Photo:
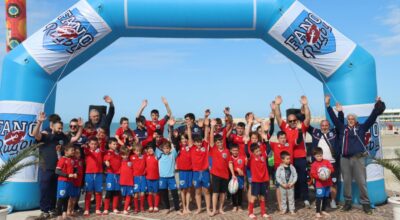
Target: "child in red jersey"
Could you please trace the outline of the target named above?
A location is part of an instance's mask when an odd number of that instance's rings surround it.
[[[120,196],[120,177],[119,173],[121,165],[121,157],[117,151],[118,143],[116,138],[110,138],[108,142],[108,146],[109,150],[106,153],[104,157],[104,163],[107,167],[106,172],[107,173],[106,178],[106,194],[104,202],[104,209],[103,214],[107,215],[109,211],[110,200],[113,200],[112,208],[114,213],[118,214],[119,213],[118,209],[118,205]]]
[[[105,128],[99,127],[97,130],[97,134],[96,136],[98,140],[99,146],[100,151],[105,152],[106,150],[107,140],[108,142],[107,131],[106,132]]]
[[[202,192],[204,193],[206,208],[208,215],[212,215],[210,208],[210,194],[209,190],[210,184],[210,175],[208,167],[209,167],[208,156],[209,146],[207,141],[209,138],[210,129],[209,126],[205,126],[205,136],[203,140],[201,136],[197,135],[192,138],[192,132],[188,133],[189,142],[189,146],[191,146],[191,154],[193,173],[193,184],[195,188],[195,197],[197,208],[197,210],[195,214],[199,214],[201,211],[201,196]]]
[[[130,160],[133,164],[134,170],[133,168],[134,184],[134,212],[135,214],[139,212],[139,196],[140,198],[140,212],[144,212],[145,197],[145,193],[147,190],[146,175],[145,177],[146,167],[146,158],[144,154],[143,156],[143,149],[141,145],[140,144],[136,144],[133,148],[134,153],[130,156]]]
[[[77,178],[77,174],[74,171],[74,162],[73,158],[74,154],[74,145],[67,145],[64,151],[65,155],[58,160],[57,166],[55,171],[58,176],[57,193],[57,204],[56,208],[58,216],[62,215],[63,219],[67,218],[68,200],[71,195],[72,181],[73,179]]]
[[[129,119],[125,117],[122,117],[120,120],[120,126],[116,131],[115,137],[119,146],[123,146],[125,143],[127,135],[123,134],[126,133],[130,133],[130,136],[134,137],[136,142],[138,142],[138,140],[135,133],[134,132],[129,126]]]
[[[120,154],[122,158],[122,160],[120,170],[120,177],[121,195],[126,198],[125,199],[123,214],[127,215],[128,213],[128,208],[130,204],[133,193],[134,180],[133,173],[133,165],[129,158],[130,153],[129,149],[123,146],[120,150]]]
[[[230,146],[231,158],[233,164],[233,168],[238,182],[238,191],[234,194],[232,195],[233,209],[234,212],[238,211],[242,211],[242,202],[243,190],[245,187],[244,182],[245,184],[245,171],[247,164],[247,159],[245,155],[240,155],[240,148],[237,144],[233,144]]]
[[[67,215],[71,216],[75,216],[74,209],[76,203],[79,199],[83,183],[84,169],[84,162],[82,158],[81,159],[81,154],[80,147],[75,147],[75,151],[73,160],[74,162],[74,173],[78,174],[77,175],[77,178],[73,179],[72,182],[71,192],[69,201],[68,206],[68,210]]]
[[[248,152],[248,148],[246,148],[246,153],[249,158],[249,163],[250,171],[252,176],[251,189],[251,198],[249,202],[249,218],[256,219],[256,217],[253,212],[254,206],[254,202],[257,198],[260,203],[261,214],[262,218],[267,218],[269,217],[266,212],[265,203],[265,198],[267,191],[267,185],[269,180],[269,176],[267,166],[267,155],[265,150],[261,151],[260,147],[258,143],[252,143],[250,146],[251,153]]]
[[[89,214],[91,195],[95,193],[96,206],[95,211],[97,215],[102,215],[100,210],[102,199],[102,194],[103,186],[102,188],[103,180],[103,157],[105,152],[99,149],[99,143],[97,138],[93,137],[89,139],[88,145],[81,145],[84,149],[86,169],[85,167],[85,207],[84,216],[88,216]]]
[[[155,154],[152,144],[149,144],[146,149],[147,149],[146,160],[146,180],[147,184],[148,198],[149,212],[158,212],[159,210],[158,206],[159,204],[160,198],[158,193],[159,187],[159,177],[160,179],[159,171],[158,160]],[[154,204],[153,201],[153,197],[154,199]]]
[[[330,192],[330,188],[333,184],[330,174],[326,179],[322,179],[319,174],[321,168],[325,168],[329,169],[331,175],[335,171],[332,165],[329,160],[323,159],[323,151],[321,147],[317,147],[313,149],[313,153],[315,160],[311,166],[311,176],[315,179],[316,195],[316,218],[320,218],[323,216],[330,216],[325,210],[329,199]]]
[[[224,147],[223,140],[222,136],[218,134],[214,137],[214,131],[217,124],[217,120],[211,120],[210,143],[210,154],[212,158],[213,163],[211,169],[212,178],[212,182],[213,196],[212,194],[213,210],[211,216],[213,216],[219,212],[221,214],[226,214],[223,210],[224,203],[227,190],[228,186],[229,177],[230,173],[235,180],[236,177],[234,171],[230,153],[228,149]],[[219,208],[217,212],[217,205],[219,199]]]

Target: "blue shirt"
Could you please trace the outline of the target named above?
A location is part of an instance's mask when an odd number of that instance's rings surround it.
[[[175,169],[175,163],[177,155],[175,148],[172,148],[170,153],[169,154],[165,154],[158,148],[156,148],[155,154],[158,159],[159,165],[159,171],[160,177],[165,177],[163,178],[170,177],[174,177]]]
[[[137,138],[139,139],[139,142],[141,142],[146,139],[148,134],[146,129],[145,128],[143,129],[136,128],[138,129],[134,130],[135,133]]]

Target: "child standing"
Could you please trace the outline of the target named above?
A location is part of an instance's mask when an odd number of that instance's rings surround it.
[[[238,182],[238,191],[234,194],[232,195],[233,209],[234,212],[238,211],[242,211],[242,202],[243,192],[245,180],[245,171],[247,164],[247,159],[245,155],[240,155],[240,146],[233,143],[230,147],[231,154],[231,158],[233,165],[234,172]]]
[[[111,198],[113,201],[112,208],[114,213],[118,214],[119,213],[118,209],[118,205],[120,197],[120,177],[119,173],[121,165],[121,157],[117,151],[118,143],[117,138],[109,138],[108,145],[109,149],[104,157],[104,163],[107,167],[106,172],[107,173],[106,178],[106,193],[104,203],[104,209],[103,214],[107,215],[109,211],[110,202]]]
[[[80,147],[75,147],[74,160],[73,158],[74,164],[74,173],[78,174],[77,175],[77,178],[73,179],[72,182],[71,192],[68,206],[68,210],[67,214],[73,216],[75,215],[74,210],[76,204],[79,199],[83,182],[84,170],[83,159],[82,161]]]
[[[122,197],[125,197],[125,202],[124,207],[123,214],[127,215],[128,213],[128,208],[130,204],[133,193],[134,180],[133,173],[133,167],[132,163],[129,159],[129,149],[125,147],[121,147],[120,152],[120,153],[122,160],[120,170],[120,179],[121,193]]]
[[[291,163],[291,155],[286,151],[282,151],[280,154],[280,158],[282,162],[276,170],[276,182],[278,182],[281,201],[281,214],[285,214],[287,210],[287,203],[289,203],[289,210],[291,214],[295,214],[295,207],[294,190],[294,186],[297,180],[297,173],[294,166]]]
[[[98,140],[95,136],[89,139],[88,146],[84,145],[84,150],[86,166],[85,173],[85,192],[86,190],[85,199],[85,206],[84,217],[89,215],[90,202],[92,193],[95,193],[96,206],[95,211],[97,215],[101,215],[100,207],[101,207],[102,196],[103,172],[103,160],[104,152],[98,148],[99,144]]]
[[[329,216],[329,214],[325,211],[327,204],[329,200],[330,190],[330,188],[333,184],[332,179],[330,175],[325,179],[321,178],[319,174],[320,169],[324,167],[329,169],[331,175],[334,171],[334,169],[330,161],[323,159],[323,152],[322,148],[318,147],[315,147],[313,153],[315,160],[312,164],[311,167],[311,176],[315,179],[316,195],[316,218],[321,218],[323,214],[325,216]]]
[[[253,212],[254,206],[254,202],[257,198],[260,202],[261,214],[262,218],[266,218],[270,217],[266,213],[265,202],[265,198],[267,191],[267,185],[269,180],[269,176],[267,166],[267,155],[265,150],[261,151],[259,143],[253,143],[250,145],[251,155],[248,151],[248,148],[245,148],[246,154],[249,158],[249,163],[250,171],[252,176],[251,189],[251,195],[249,203],[249,218],[256,219],[256,217]]]
[[[147,200],[148,198],[149,212],[157,212],[159,211],[158,204],[159,206],[160,197],[158,193],[159,187],[159,177],[160,179],[158,161],[153,149],[152,144],[147,145],[146,166],[146,178],[148,195]],[[154,199],[154,204],[153,201],[153,197]]]
[[[77,175],[74,171],[74,159],[73,161],[74,153],[74,145],[67,145],[64,152],[65,156],[61,157],[58,162],[55,173],[58,175],[57,192],[57,203],[56,208],[58,216],[62,215],[62,219],[66,219],[67,217],[68,200],[71,195],[72,181],[75,177],[76,179]]]
[[[139,211],[139,196],[140,198],[140,212],[144,212],[145,197],[145,193],[147,190],[147,186],[145,173],[146,169],[146,158],[144,154],[143,156],[143,149],[141,145],[137,144],[138,145],[134,145],[133,149],[134,153],[130,156],[130,160],[133,164],[134,170],[133,168],[134,184],[134,212],[136,215]]]

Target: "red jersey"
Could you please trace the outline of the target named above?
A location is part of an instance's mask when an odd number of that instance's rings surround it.
[[[229,164],[231,161],[231,156],[229,151],[226,147],[221,150],[216,146],[212,146],[210,150],[210,154],[212,158],[212,161],[211,174],[220,177],[224,179],[229,179]]]
[[[192,166],[191,151],[191,147],[187,145],[188,146],[182,146],[184,145],[180,144],[180,150],[178,156],[176,160],[177,168],[179,170],[192,170]]]
[[[236,157],[235,158],[232,154],[231,159],[232,161],[235,174],[235,175],[239,176],[238,175],[237,169],[241,169],[243,171],[243,175],[246,175],[246,169],[245,171],[246,163],[247,159],[246,156],[242,156],[240,155]]]
[[[203,140],[201,148],[194,145],[191,148],[191,153],[192,165],[193,171],[202,171],[207,170],[209,166],[208,159],[208,153],[209,149],[208,142],[204,141]]]
[[[258,142],[257,144],[259,145],[260,149],[260,150],[262,153],[266,153],[267,147],[265,144],[265,143]],[[244,146],[248,148],[248,151],[250,155],[254,154],[251,152],[251,145],[254,144],[250,142],[250,143],[247,144],[247,146]]]
[[[297,128],[290,128],[288,124],[284,121],[283,120],[280,126],[280,129],[286,133],[286,138],[287,136],[288,143],[293,145],[293,158],[305,158],[306,156],[306,149],[305,145],[304,140],[298,145],[296,145],[296,141],[298,136],[298,132]],[[302,131],[303,135],[306,134],[307,130],[307,127],[302,122]]]
[[[93,137],[96,137],[97,133],[98,132],[94,129],[91,131],[87,129],[83,129],[82,134],[82,136],[84,136],[88,138],[89,139]]]
[[[316,187],[316,188],[320,188],[330,186],[334,185],[333,184],[331,176],[326,180],[324,181],[320,180],[318,174],[318,170],[322,167],[326,167],[331,171],[331,175],[334,171],[334,169],[330,161],[324,159],[320,161],[314,161],[311,166],[311,168],[310,175],[315,179]]]
[[[102,138],[104,139],[98,139],[99,145],[99,147],[100,151],[105,152],[106,152],[106,147],[108,140],[107,142],[107,138]]]
[[[132,137],[136,137],[136,135],[134,131],[130,129],[124,131],[122,127],[119,127],[116,131],[115,136],[118,136],[120,140],[122,140],[124,143],[125,141],[124,133],[127,131],[131,133]]]
[[[133,175],[136,176],[144,176],[146,171],[146,156],[142,154],[142,155],[133,154],[130,156],[130,160],[133,164],[134,169],[133,170]]]
[[[106,168],[106,172],[108,173],[119,174],[119,172],[121,165],[121,161],[122,159],[120,155],[116,152],[112,150],[108,150],[105,155],[104,158],[104,162],[107,161],[110,163],[110,166]]]
[[[246,156],[245,151],[245,145],[244,141],[243,136],[240,136],[236,134],[231,134],[230,137],[232,143],[238,145],[239,147],[239,155],[242,156]]]
[[[73,185],[76,187],[82,187],[83,183],[84,171],[84,167],[83,160],[81,159],[73,159],[74,161],[74,173],[78,174],[77,175],[77,178],[72,180]]]
[[[133,165],[132,161],[131,161],[128,159],[122,159],[120,169],[120,185],[127,186],[134,186]]]
[[[167,116],[166,116],[164,118],[158,121],[152,121],[146,120],[145,124],[147,132],[148,132],[148,137],[151,137],[152,139],[154,132],[158,129],[160,129],[162,132],[163,134],[165,125],[168,122],[166,121],[170,118]]]
[[[285,151],[289,153],[290,154],[291,164],[293,164],[293,145],[288,143],[287,143],[284,145],[274,142],[270,142],[271,149],[274,153],[274,166],[275,170],[277,169],[282,162],[282,161],[280,156],[281,152]]]
[[[104,152],[99,149],[97,149],[93,151],[86,147],[85,149],[84,147],[85,160],[86,166],[85,173],[92,174],[99,173],[103,173],[103,158]]]
[[[74,160],[71,159],[71,158],[63,156],[58,160],[56,169],[59,169],[68,176],[70,174],[74,174]],[[58,176],[58,181],[61,181],[72,182],[72,179],[67,177],[61,176],[62,175]]]
[[[158,162],[157,158],[155,154],[151,155],[147,155],[146,158],[146,179],[152,180],[156,180],[159,179],[159,169]]]
[[[249,161],[249,165],[252,177],[252,182],[255,182],[260,183],[269,181],[269,176],[267,166],[267,156],[265,152],[263,152],[258,156],[257,156],[253,154],[250,157]]]

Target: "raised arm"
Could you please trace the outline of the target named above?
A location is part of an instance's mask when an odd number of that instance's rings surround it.
[[[271,138],[274,133],[274,129],[275,117],[274,110],[275,112],[275,103],[274,100],[271,104],[270,122],[269,135]]]
[[[109,108],[108,112],[106,116],[105,122],[107,126],[107,129],[109,129],[109,127],[112,122],[112,120],[114,116],[115,112],[115,108],[113,102],[113,101],[110,96],[107,95],[105,96],[104,97],[105,102],[109,104]]]
[[[78,118],[78,125],[79,127],[77,133],[74,137],[71,138],[70,142],[73,143],[77,142],[81,137],[83,130],[83,122],[82,118]]]
[[[215,119],[211,120],[211,125],[210,136],[210,140],[209,142],[211,147],[214,147],[214,139],[215,125],[217,124]]]
[[[33,131],[33,135],[37,141],[41,141],[42,139],[42,135],[40,131],[42,123],[46,120],[46,114],[44,112],[40,112],[38,116],[37,117],[37,122],[36,126],[35,126]]]
[[[277,121],[279,128],[281,125],[283,120],[282,119],[281,113],[280,106],[282,103],[282,98],[281,96],[277,96],[275,99],[275,105],[274,114]]]
[[[301,96],[301,102],[303,111],[304,109],[305,119],[303,123],[307,128],[310,124],[311,119],[311,115],[310,110],[308,104],[308,100],[306,96]]]
[[[162,97],[162,101],[165,106],[167,111],[167,115],[170,117],[172,117],[172,112],[170,108],[169,104],[166,98],[164,97]]]
[[[303,142],[303,136],[302,127],[302,123],[300,122],[298,122],[297,125],[298,132],[298,136],[296,140],[296,145],[298,145]]]
[[[330,105],[330,97],[331,96],[327,95],[325,97],[325,106],[326,104],[328,114],[332,121],[335,127],[339,129],[343,127],[344,127],[344,123],[340,122],[333,110],[331,106]],[[337,102],[337,107],[338,105],[340,106],[339,102],[338,104]]]
[[[187,129],[188,141],[189,146],[193,146],[193,142],[192,133],[190,126],[186,126]]]
[[[367,131],[375,122],[378,117],[378,116],[382,114],[386,108],[385,103],[381,101],[381,98],[379,97],[377,97],[375,105],[373,110],[370,115],[364,123],[360,125],[363,130],[364,128],[364,131]]]
[[[139,118],[142,114],[145,108],[147,107],[148,103],[147,99],[145,100],[143,100],[141,106],[136,115],[136,118]]]

